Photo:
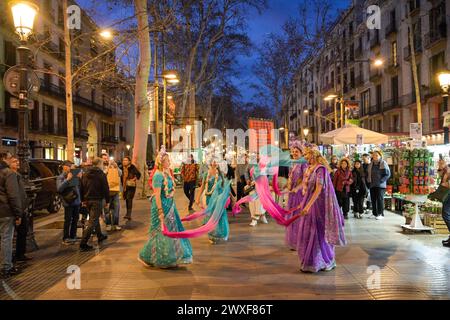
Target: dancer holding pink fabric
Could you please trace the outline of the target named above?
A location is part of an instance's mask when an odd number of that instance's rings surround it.
[[[330,175],[331,169],[326,160],[317,149],[308,149],[305,155],[309,165],[305,172],[301,186],[301,190],[305,205],[301,211],[302,216],[298,221],[298,235],[297,250],[300,261],[301,271],[308,272],[329,271],[336,267],[335,256],[335,245],[345,245],[344,224],[343,216],[336,197]]]
[[[301,190],[300,190],[304,172],[308,165],[306,164],[295,164],[291,170],[289,175],[287,187],[289,192],[288,201],[288,209],[293,209],[297,207],[301,204],[303,200],[303,196]],[[295,251],[297,247],[297,243],[299,220],[297,220],[286,228],[286,243],[290,250]],[[299,160],[303,155],[304,151],[304,147],[302,143],[298,140],[293,140],[290,144],[291,151],[291,155],[294,160]],[[297,210],[292,213],[288,218],[298,214],[301,211]]]

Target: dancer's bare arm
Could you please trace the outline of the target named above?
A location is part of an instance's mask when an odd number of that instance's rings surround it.
[[[199,191],[197,194],[195,202],[197,205],[198,206],[200,207],[200,198],[204,191],[205,187],[205,180],[206,182],[205,178],[203,181],[202,179],[202,183]]]

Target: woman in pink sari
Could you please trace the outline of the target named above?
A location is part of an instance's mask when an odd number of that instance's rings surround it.
[[[301,271],[306,272],[330,271],[336,267],[335,256],[335,245],[345,245],[344,224],[343,216],[336,197],[330,175],[331,169],[326,160],[317,149],[308,149],[305,155],[309,165],[304,173],[301,188],[301,192],[304,199],[304,205],[301,212],[302,217],[298,219],[297,251],[300,261]]]

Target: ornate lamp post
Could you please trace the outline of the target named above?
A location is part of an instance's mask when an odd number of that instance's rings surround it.
[[[448,110],[448,97],[450,93],[450,71],[444,71],[438,74],[438,76],[440,85],[442,90],[442,94],[444,102],[444,112],[445,114]],[[448,125],[444,125],[444,144],[449,144],[449,127]]]
[[[18,131],[19,135],[18,150],[18,156],[20,163],[20,171],[24,178],[28,179],[29,167],[27,160],[30,155],[30,151],[28,138],[29,112],[28,100],[29,86],[28,76],[29,70],[28,66],[29,64],[30,49],[26,46],[28,38],[33,31],[34,21],[39,9],[37,5],[29,1],[11,1],[9,5],[11,9],[13,17],[15,29],[20,38],[21,45],[17,48],[19,60],[18,68],[19,76],[19,96],[18,119],[19,126]]]
[[[167,86],[168,84],[173,85],[177,85],[180,81],[177,72],[173,70],[165,70],[162,75],[163,81],[163,117],[162,122],[163,140],[163,144],[166,145],[166,121],[167,105],[167,101],[169,98],[167,95]]]

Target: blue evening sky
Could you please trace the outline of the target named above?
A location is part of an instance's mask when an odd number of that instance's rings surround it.
[[[254,10],[250,11],[248,18],[248,33],[252,41],[256,45],[260,45],[263,41],[266,35],[270,33],[280,33],[282,25],[289,17],[297,15],[299,1],[293,0],[268,0],[268,9],[261,14]],[[243,97],[245,101],[251,101],[254,93],[249,87],[251,83],[255,83],[256,80],[252,73],[252,66],[256,60],[256,52],[253,52],[251,56],[247,57],[240,57],[241,69],[242,74],[234,81],[236,85],[240,86]],[[105,9],[95,13],[94,19],[101,27],[108,26],[108,22],[114,19],[118,19],[126,17],[133,13],[133,5],[128,10],[124,10],[120,12],[111,12]],[[105,1],[99,0],[78,0],[77,2],[84,8],[88,9],[93,6],[100,6]],[[352,0],[335,0],[336,6],[340,8],[346,8]]]

